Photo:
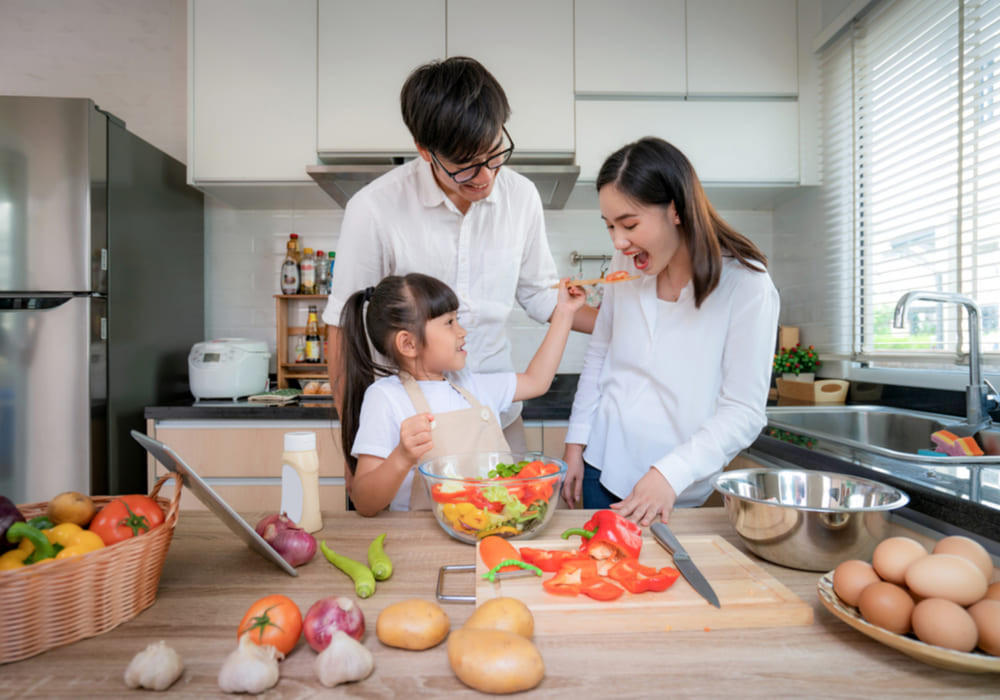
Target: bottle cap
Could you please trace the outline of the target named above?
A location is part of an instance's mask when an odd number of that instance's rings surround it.
[[[309,247],[305,247],[304,250],[305,254],[311,254],[313,253],[313,249]]]
[[[299,235],[295,233],[291,233],[289,237],[294,240],[298,239]]]
[[[290,451],[297,452],[315,450],[316,446],[316,436],[314,432],[301,431],[303,432],[290,432],[284,434],[284,451]]]
[[[336,254],[334,251],[330,251],[329,253],[329,257],[331,258],[335,258]]]
[[[317,249],[316,254],[318,257],[322,257],[326,255],[325,254],[324,251],[320,250],[318,250]]]

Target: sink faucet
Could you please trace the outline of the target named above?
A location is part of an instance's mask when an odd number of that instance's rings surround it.
[[[981,313],[979,305],[970,297],[956,293],[923,291],[909,291],[901,296],[895,308],[893,323],[893,328],[903,328],[907,309],[910,303],[918,299],[943,303],[955,303],[964,307],[968,312],[970,333],[969,346],[969,366],[970,378],[966,393],[967,424],[975,433],[991,425],[988,409],[996,404],[996,391],[988,381],[982,377],[981,364]]]

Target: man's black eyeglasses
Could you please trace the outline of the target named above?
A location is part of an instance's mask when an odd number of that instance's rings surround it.
[[[509,160],[514,150],[514,144],[510,136],[505,127],[502,127],[502,131],[510,144],[508,148],[493,155],[487,159],[479,163],[468,166],[452,172],[446,169],[433,151],[430,152],[434,160],[441,169],[458,184],[463,184],[470,181],[478,175],[482,166],[492,170],[496,170]]]

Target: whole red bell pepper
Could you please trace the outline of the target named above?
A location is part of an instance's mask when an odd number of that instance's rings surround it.
[[[628,558],[638,558],[642,545],[642,536],[640,527],[610,510],[600,510],[581,528],[572,528],[563,532],[561,538],[566,539],[573,535],[580,535],[583,539],[579,552],[595,559],[601,560],[608,559],[618,560]]]
[[[675,582],[680,575],[679,571],[671,567],[664,567],[658,570],[654,568],[640,564],[638,559],[627,558],[618,562],[608,571],[607,576],[623,586],[631,593],[635,594],[650,591],[657,592],[666,590]]]

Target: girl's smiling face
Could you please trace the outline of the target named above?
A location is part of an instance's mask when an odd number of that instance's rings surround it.
[[[466,330],[457,322],[457,312],[452,311],[427,321],[425,329],[425,343],[417,362],[417,371],[413,375],[418,379],[442,379],[444,372],[458,371],[465,367],[467,354],[464,349]]]
[[[687,247],[679,229],[680,219],[672,202],[668,207],[641,204],[628,197],[611,183],[601,188],[599,195],[601,215],[610,234],[614,248],[630,258],[636,270],[645,275],[656,276],[663,272],[679,253],[686,255]]]

